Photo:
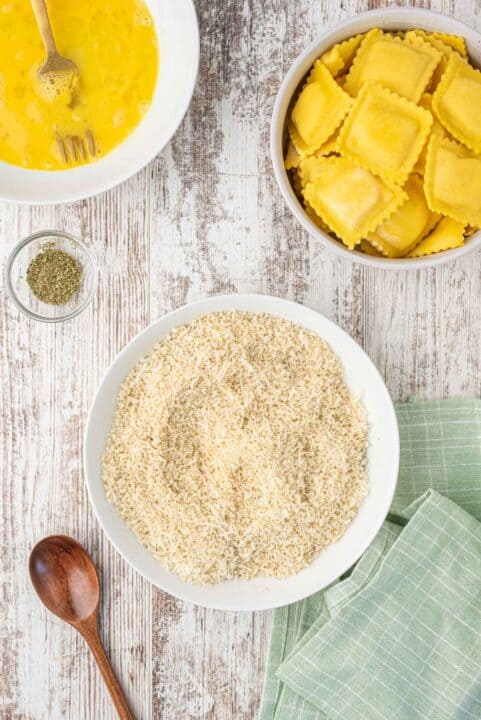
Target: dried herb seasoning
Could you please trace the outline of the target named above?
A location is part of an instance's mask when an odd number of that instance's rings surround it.
[[[33,258],[27,269],[26,280],[32,292],[36,298],[47,304],[58,305],[66,303],[79,289],[82,278],[82,267],[76,258],[64,251],[57,249],[52,245],[46,247]]]

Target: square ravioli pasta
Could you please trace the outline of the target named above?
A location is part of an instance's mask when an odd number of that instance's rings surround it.
[[[357,95],[365,83],[371,81],[376,82],[405,98],[414,102],[418,102],[429,83],[436,67],[442,58],[439,51],[419,37],[409,39],[395,37],[376,28],[366,34],[356,55],[343,88],[353,96]]]
[[[465,229],[464,225],[455,221],[450,218],[444,217],[438,224],[430,234],[423,240],[409,253],[408,257],[421,257],[459,247],[464,246],[464,235]]]
[[[481,72],[471,66],[464,37],[413,28],[390,32],[374,28],[364,33],[347,38],[326,49],[310,68],[287,124],[291,140],[286,146],[285,163],[292,185],[309,218],[325,232],[351,249],[355,247],[366,254],[387,258],[418,257],[462,246],[467,238],[481,227],[481,130]]]
[[[368,82],[362,88],[349,115],[341,129],[338,144],[341,155],[348,157],[384,178],[403,185],[415,165],[429,134],[432,124],[432,114],[411,102],[395,94],[378,84]]]
[[[389,185],[368,170],[343,157],[332,156],[318,158],[314,181],[306,183],[303,193],[306,202],[350,250],[379,225],[407,199],[406,193],[399,187]]]
[[[440,121],[453,137],[477,153],[481,153],[481,72],[473,68],[456,53],[453,53],[448,62],[446,70],[433,96],[433,109]]]
[[[432,104],[432,94],[426,93],[422,95],[419,105],[430,112],[432,117],[432,126],[428,140],[434,135],[449,139],[451,139],[447,131],[437,118],[433,111]],[[423,148],[414,168],[414,171],[420,175],[424,175],[427,152],[429,142],[426,142]]]
[[[336,82],[327,68],[321,64],[317,71],[315,80],[307,83],[301,92],[294,106],[289,123],[289,131],[293,144],[300,155],[310,155],[328,140],[342,121],[352,105],[352,100]]]
[[[370,244],[386,257],[402,257],[408,254],[433,227],[439,219],[439,215],[431,212],[428,208],[424,194],[422,179],[415,175],[411,175],[405,187],[408,197],[402,205],[373,232],[369,234],[367,238]]]
[[[359,34],[344,41],[336,44],[322,55],[320,59],[314,64],[313,73],[315,73],[316,65],[322,62],[329,70],[335,78],[345,72],[350,65],[365,35]]]
[[[439,51],[441,56],[440,61],[435,69],[429,84],[428,89],[429,92],[433,92],[439,83],[447,67],[449,60],[453,55],[460,58],[462,56],[448,44],[432,34],[417,30],[412,30],[405,33],[405,38],[412,40],[420,37]]]
[[[455,50],[463,57],[467,57],[467,51],[465,39],[461,36],[449,34],[438,32],[433,32],[429,33],[425,31],[417,31],[424,35],[441,41]]]
[[[472,225],[477,227],[481,226],[481,157],[456,142],[435,135],[430,139],[428,148],[424,179],[424,186],[426,198],[431,211],[443,214],[464,225]]]
[[[310,183],[314,182],[322,175],[325,170],[326,165],[322,156],[311,156],[300,160],[298,171],[300,182],[303,189]]]

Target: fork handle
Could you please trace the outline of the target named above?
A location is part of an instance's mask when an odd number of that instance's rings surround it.
[[[47,55],[50,56],[58,53],[50,22],[45,2],[45,0],[31,0],[32,7]]]

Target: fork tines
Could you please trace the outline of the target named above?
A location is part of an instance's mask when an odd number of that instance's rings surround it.
[[[92,133],[89,129],[83,137],[70,135],[63,137],[58,136],[57,140],[61,156],[65,164],[75,163],[74,164],[85,162],[90,159],[94,159],[96,155],[96,150],[95,141]]]

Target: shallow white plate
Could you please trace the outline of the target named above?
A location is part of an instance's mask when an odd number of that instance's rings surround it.
[[[0,161],[0,199],[40,204],[69,202],[95,195],[120,183],[137,172],[155,157],[164,147],[178,128],[190,103],[197,76],[199,59],[199,36],[197,19],[192,0],[145,0],[153,16],[158,37],[160,58],[158,78],[151,106],[139,124],[123,143],[97,162],[73,169],[49,172],[23,169]]]
[[[316,312],[301,305],[277,298],[258,295],[218,296],[175,310],[154,323],[134,338],[118,356],[104,378],[93,402],[88,419],[84,444],[84,465],[90,498],[100,523],[113,544],[128,562],[155,585],[177,597],[203,606],[227,610],[255,610],[273,608],[297,601],[325,587],[352,566],[375,537],[389,510],[397,480],[399,460],[399,440],[396,416],[390,396],[382,379],[374,365],[358,344],[336,325]],[[188,583],[166,570],[141,544],[106,498],[101,475],[101,462],[106,439],[111,427],[119,386],[134,365],[176,326],[185,324],[206,313],[234,309],[273,314],[302,325],[327,341],[343,363],[346,381],[352,392],[362,400],[367,410],[370,428],[368,459],[368,470],[370,493],[353,522],[340,540],[323,551],[311,565],[296,575],[282,580],[265,578],[248,581],[230,581],[208,587]]]

